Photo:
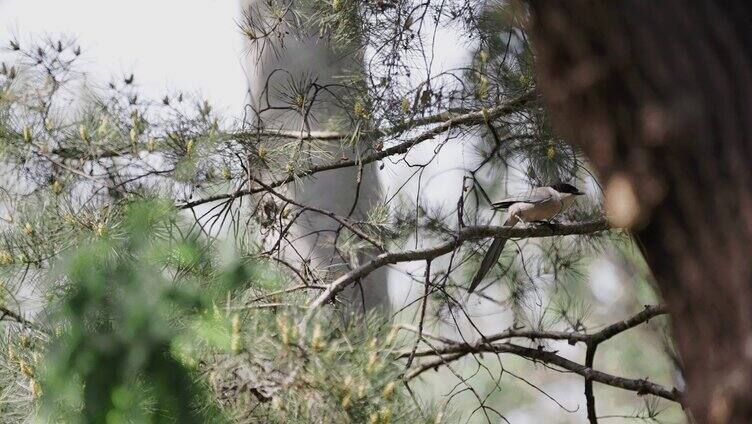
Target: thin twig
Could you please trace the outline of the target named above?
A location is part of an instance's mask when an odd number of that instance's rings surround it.
[[[426,264],[425,274],[426,274],[424,287],[424,291],[421,304],[420,315],[418,326],[418,336],[414,344],[410,355],[408,358],[405,369],[409,369],[415,357],[415,353],[422,337],[428,300],[430,293],[430,275],[431,261],[429,260]]]

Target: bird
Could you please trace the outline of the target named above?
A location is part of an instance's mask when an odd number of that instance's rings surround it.
[[[558,182],[548,186],[533,188],[527,195],[508,198],[491,204],[494,209],[508,209],[507,217],[502,225],[506,227],[512,227],[518,223],[547,222],[572,206],[577,196],[586,194],[569,183]],[[500,257],[507,239],[502,237],[495,237],[468,289],[468,293],[472,293]]]

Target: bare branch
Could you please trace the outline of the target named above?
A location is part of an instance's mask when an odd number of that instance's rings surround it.
[[[472,344],[462,341],[449,339],[428,334],[423,331],[422,336],[441,341],[449,346],[442,349],[428,349],[416,352],[415,356],[419,357],[440,354],[448,354],[458,352],[464,349],[478,349],[483,345],[506,339],[519,338],[534,340],[566,340],[572,345],[578,342],[585,343],[600,343],[618,334],[648,321],[652,318],[669,313],[663,305],[654,306],[646,305],[644,310],[625,321],[621,321],[609,326],[598,332],[590,334],[582,332],[525,330],[510,329],[496,334],[482,337],[477,343]],[[398,358],[406,357],[410,354],[410,350],[397,353]],[[404,329],[415,332],[416,330],[410,327],[400,326]]]
[[[553,226],[546,225],[524,228],[513,228],[497,226],[473,226],[462,228],[453,239],[430,248],[391,253],[382,253],[369,262],[354,269],[333,281],[323,293],[311,303],[309,312],[306,316],[303,325],[312,317],[320,306],[329,302],[340,292],[350,285],[366,276],[377,269],[390,264],[420,260],[430,260],[448,253],[461,246],[465,242],[490,237],[519,238],[531,238],[583,234],[591,234],[607,230],[612,226],[604,219],[582,223]]]
[[[385,251],[385,248],[375,239],[358,228],[347,218],[338,215],[330,211],[302,204],[276,191],[272,188],[258,179],[248,176],[251,180],[259,185],[267,191],[285,202],[296,206],[305,210],[309,210],[329,217],[351,231],[356,235],[374,246],[381,252]]]
[[[3,306],[0,306],[0,321],[4,320],[7,318],[18,323],[30,328],[36,329],[36,325],[19,314]]]
[[[395,155],[407,153],[411,148],[425,141],[430,140],[443,133],[458,127],[482,124],[514,111],[534,98],[533,92],[528,92],[509,102],[487,110],[475,111],[451,118],[411,139],[361,158],[347,160],[316,166],[273,181],[267,185],[271,188],[275,188],[301,178],[313,175],[322,172],[331,170],[364,165]],[[203,204],[226,199],[232,199],[265,191],[264,187],[249,189],[237,189],[231,193],[227,193],[210,196],[178,205],[179,209],[189,209]]]
[[[683,393],[674,388],[670,390],[660,385],[651,382],[645,379],[630,379],[613,375],[598,371],[562,357],[553,352],[540,349],[529,348],[509,343],[485,344],[477,346],[458,346],[457,351],[447,352],[447,356],[439,355],[439,359],[426,364],[404,377],[410,379],[427,370],[458,359],[468,354],[481,353],[509,353],[535,361],[557,366],[567,371],[575,373],[593,381],[635,392],[639,395],[652,395],[683,404]]]
[[[484,337],[476,343],[470,343],[433,336],[420,331],[419,339],[426,337],[439,340],[448,346],[440,348],[432,347],[418,351],[412,349],[396,352],[396,359],[423,357],[438,357],[437,359],[424,363],[405,376],[406,380],[414,378],[426,371],[448,363],[470,354],[489,352],[498,353],[511,353],[533,360],[555,365],[583,376],[586,384],[586,399],[588,406],[588,419],[597,422],[592,385],[593,381],[637,392],[639,395],[650,394],[681,403],[683,402],[683,394],[676,389],[669,390],[659,385],[643,380],[628,379],[593,370],[594,354],[598,344],[653,318],[667,313],[665,306],[654,306],[646,305],[644,310],[628,319],[611,325],[598,332],[591,334],[580,332],[546,331],[510,329],[493,335]],[[492,343],[496,341],[513,338],[523,338],[533,340],[566,340],[572,345],[580,341],[587,345],[585,366],[558,356],[555,352],[547,352],[541,349],[531,349],[509,343]],[[412,332],[416,329],[406,328]]]

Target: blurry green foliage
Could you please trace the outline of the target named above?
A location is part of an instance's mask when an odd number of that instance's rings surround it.
[[[40,418],[48,422],[131,423],[248,421],[269,423],[350,422],[434,422],[436,414],[430,407],[418,406],[406,393],[398,377],[404,369],[389,355],[399,347],[396,330],[374,315],[364,320],[322,313],[302,335],[298,324],[302,316],[303,294],[272,294],[280,277],[261,261],[233,258],[221,261],[212,246],[195,239],[179,237],[180,220],[173,207],[163,202],[130,203],[112,221],[112,230],[92,238],[63,259],[55,270],[64,292],[47,319],[52,339],[39,345],[34,367],[15,353],[11,364],[23,363],[33,391],[30,405],[41,393]]]
[[[106,236],[79,248],[62,263],[59,271],[65,280],[67,290],[55,319],[56,334],[44,364],[42,382],[44,412],[51,421],[124,423],[129,422],[207,422],[212,415],[201,405],[202,389],[195,381],[194,370],[171,354],[172,341],[183,331],[175,320],[202,310],[209,298],[192,278],[176,280],[169,277],[182,270],[201,271],[211,264],[197,242],[185,241],[171,242],[170,231],[175,222],[174,211],[164,203],[150,202],[129,206],[123,217],[122,236]],[[216,280],[228,283],[217,290],[230,290],[242,282],[242,273],[236,273],[238,278]]]

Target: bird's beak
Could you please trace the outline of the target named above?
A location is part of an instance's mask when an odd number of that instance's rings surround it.
[[[587,193],[578,190],[578,191],[573,194],[577,196],[584,195]]]

